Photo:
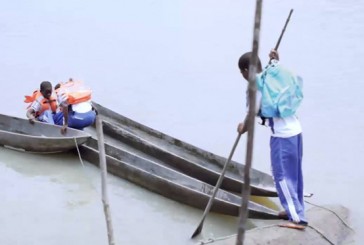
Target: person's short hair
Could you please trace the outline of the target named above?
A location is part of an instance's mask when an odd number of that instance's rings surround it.
[[[52,84],[48,81],[43,81],[40,85],[40,91],[44,91],[48,89],[48,90],[52,90]]]
[[[244,54],[239,58],[238,64],[240,71],[242,71],[246,69],[249,70],[250,62],[252,56],[252,52],[248,52]],[[260,70],[262,66],[259,58],[258,56],[258,61],[257,65]]]

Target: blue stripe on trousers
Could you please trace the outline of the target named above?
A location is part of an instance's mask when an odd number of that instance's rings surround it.
[[[296,222],[303,221],[307,221],[304,214],[303,186],[302,163],[302,134],[298,134],[298,135],[287,138],[274,137],[272,136],[270,141],[271,155],[271,160],[273,176],[281,204],[287,213],[290,220]]]

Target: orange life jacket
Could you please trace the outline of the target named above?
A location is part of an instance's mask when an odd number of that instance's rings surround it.
[[[24,102],[26,103],[34,103],[32,102],[37,101],[40,103],[41,107],[40,111],[36,111],[35,113],[36,117],[37,117],[45,111],[48,110],[50,110],[55,113],[57,110],[57,106],[58,108],[56,97],[52,95],[51,96],[49,99],[46,99],[39,90],[35,90],[31,96],[25,96],[25,98]],[[31,105],[32,104],[29,104],[27,108],[28,109]]]
[[[68,98],[67,102],[71,105],[76,104],[83,102],[90,101],[91,99],[92,90],[91,90],[83,85],[82,83],[83,82],[70,80],[64,83],[60,83],[60,86],[56,91],[57,94],[62,93],[66,93]]]

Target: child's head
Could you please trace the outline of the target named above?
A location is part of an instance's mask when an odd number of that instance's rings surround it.
[[[244,54],[239,58],[238,64],[240,71],[245,79],[248,81],[249,79],[249,70],[250,62],[252,54],[252,52],[248,52]],[[261,62],[258,56],[257,71],[257,72],[261,72],[262,71],[262,67]]]
[[[43,81],[40,85],[40,91],[45,98],[48,99],[49,99],[52,93],[52,86],[50,82],[48,81]]]

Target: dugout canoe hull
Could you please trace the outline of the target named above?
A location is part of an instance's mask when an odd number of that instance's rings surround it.
[[[91,138],[91,135],[85,132],[76,129],[68,128],[67,133],[63,136],[60,131],[61,127],[56,125],[52,125],[40,122],[36,122],[32,124],[26,119],[0,114],[0,145],[9,148],[17,150],[38,153],[54,153],[67,151],[76,148],[76,144],[79,145],[84,143]]]
[[[120,142],[131,146],[140,152],[154,159],[156,158],[168,163],[174,169],[212,185],[216,184],[225,162],[226,158],[217,155],[177,139],[132,120],[98,104],[94,101],[93,104],[104,122],[104,133],[112,138],[114,143]],[[273,179],[269,174],[253,169],[250,174],[252,195],[267,196],[275,197],[277,194]],[[232,192],[241,193],[243,182],[243,174],[242,170],[244,165],[238,162],[232,161],[229,166],[224,179],[222,183],[221,188]]]
[[[125,179],[129,181],[168,198],[187,205],[204,210],[215,187],[208,184],[179,172],[150,160],[140,157],[130,152],[125,149],[117,148],[109,144],[105,143],[105,150],[108,172]],[[222,214],[234,216],[238,216],[239,212],[239,208],[242,201],[241,197],[220,189],[217,194],[213,205],[210,211]],[[92,139],[85,144],[79,147],[82,158],[98,166],[99,164],[99,157],[97,139]],[[249,202],[249,217],[253,218],[268,219],[278,219],[277,211],[268,208],[259,204],[253,202]]]

